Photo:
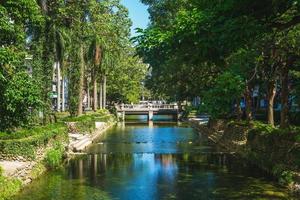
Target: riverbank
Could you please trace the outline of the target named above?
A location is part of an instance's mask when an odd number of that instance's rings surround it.
[[[76,118],[66,117],[59,119],[58,123],[47,125],[48,126],[37,127],[27,130],[22,130],[12,133],[1,133],[0,138],[0,200],[9,198],[18,192],[25,186],[44,173],[48,170],[58,167],[61,163],[63,159],[68,157],[78,151],[73,145],[75,145],[72,135],[75,134],[84,136],[85,140],[83,141],[79,139],[78,141],[81,145],[76,147],[82,151],[97,137],[114,124],[115,120],[114,116],[107,112],[90,113]],[[69,125],[73,123],[73,127]]]
[[[110,121],[104,122],[95,121],[95,129],[90,133],[80,133],[77,128],[77,126],[78,126],[76,122],[71,122],[67,123],[67,124],[69,131],[69,142],[67,154],[68,157],[72,157],[73,155],[80,154],[89,146],[94,142],[94,140],[101,136],[102,134],[114,125],[116,121],[112,120],[108,120]]]
[[[219,120],[211,121],[207,124],[201,124],[195,120],[191,120],[192,126],[199,131],[199,133],[206,135],[209,139],[225,150],[236,153],[239,156],[267,172],[276,178],[280,184],[289,188],[294,193],[300,195],[300,134],[299,128],[293,128],[285,130],[275,128],[259,122],[253,122],[249,123],[245,122],[225,121]]]
[[[62,197],[66,200],[101,199],[120,199],[129,200],[142,199],[146,200],[159,199],[223,199],[227,200],[236,199],[292,200],[286,189],[278,186],[271,179],[260,176],[260,171],[246,166],[244,161],[234,156],[224,154],[208,142],[204,137],[200,138],[191,127],[184,123],[157,123],[153,126],[141,120],[141,123],[121,123],[109,130],[86,150],[87,155],[77,156],[69,161],[67,166],[48,173],[32,183],[16,196],[13,200],[39,200],[56,199]]]

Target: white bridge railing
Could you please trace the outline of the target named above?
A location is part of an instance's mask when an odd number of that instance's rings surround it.
[[[117,105],[116,107],[118,111],[149,111],[166,110],[178,110],[178,105],[174,104],[119,104],[121,105]]]

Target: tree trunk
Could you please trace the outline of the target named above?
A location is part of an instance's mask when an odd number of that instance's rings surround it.
[[[89,110],[91,106],[91,102],[90,89],[90,84],[88,80],[87,81],[87,107]]]
[[[103,77],[103,109],[107,108],[106,107],[106,88],[107,78],[105,74]]]
[[[236,111],[237,119],[239,122],[242,118],[242,112],[240,104],[240,98],[237,98],[236,101]]]
[[[62,102],[61,109],[63,113],[65,110],[65,79],[63,75],[62,76],[62,89],[61,94],[62,92]]]
[[[177,104],[179,112],[182,112],[183,110],[182,105],[182,101],[177,101]]]
[[[79,73],[80,78],[78,90],[78,107],[77,114],[78,116],[82,115],[83,111],[83,102],[82,104],[83,98],[83,93],[84,77],[84,56],[83,47],[81,43],[80,50],[80,75]]]
[[[268,117],[268,124],[272,125],[273,127],[274,125],[274,108],[273,110],[274,104],[274,99],[276,95],[276,84],[274,80],[273,80],[268,83],[268,107],[267,111]]]
[[[99,87],[100,85],[99,90],[99,108],[102,109],[103,109],[103,83],[102,78],[101,76]]]
[[[97,103],[97,80],[94,74],[93,76],[93,110],[96,112],[98,108]]]
[[[61,110],[61,81],[60,79],[61,75],[60,66],[60,62],[57,61],[56,63],[57,77],[57,111],[60,112]]]
[[[245,93],[245,97],[246,103],[245,101],[246,106],[245,104],[246,119],[249,121],[251,121],[253,119],[252,108],[252,100],[251,89],[250,89],[248,84],[247,83]]]
[[[290,66],[286,65],[282,67],[281,74],[281,112],[280,127],[283,128],[287,128],[289,125],[288,115],[289,111],[288,99],[289,95],[288,78],[288,72],[289,74],[288,67]]]

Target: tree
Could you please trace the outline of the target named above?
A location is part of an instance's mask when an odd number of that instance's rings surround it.
[[[143,57],[144,61],[150,64],[152,72],[148,82],[151,89],[158,90],[171,98],[169,92],[175,93],[176,97],[199,96],[203,96],[206,90],[211,89],[210,85],[214,82],[219,75],[229,71],[240,76],[246,84],[244,95],[247,101],[246,111],[248,120],[252,119],[251,102],[252,88],[265,82],[268,87],[260,93],[268,93],[268,123],[274,124],[273,110],[274,98],[276,94],[276,84],[279,84],[279,88],[284,88],[281,92],[281,103],[284,107],[281,111],[281,127],[287,127],[289,70],[294,68],[293,61],[298,50],[292,49],[292,53],[287,47],[288,41],[297,41],[297,37],[293,35],[291,40],[286,38],[300,22],[299,9],[299,0],[281,1],[238,1],[230,0],[221,2],[216,0],[208,1],[190,1],[178,0],[176,6],[170,6],[171,0],[159,0],[155,1],[143,0],[149,7],[151,18],[151,25],[145,30],[139,30],[140,34],[136,39],[138,52]],[[186,75],[182,70],[192,72],[196,68],[200,68],[195,75]],[[172,74],[175,71],[182,71],[184,78]],[[194,78],[204,74],[208,75],[203,79]],[[197,86],[201,85],[198,90],[193,89],[195,81]],[[163,87],[156,87],[156,82],[162,83]],[[209,87],[202,87],[203,84]]]
[[[36,82],[25,72],[19,72],[14,75],[11,79],[7,81],[6,87],[4,91],[1,91],[3,95],[0,100],[1,100],[0,113],[1,111],[0,122],[0,130],[10,130],[17,127],[24,126],[28,125],[34,115],[42,105],[42,102],[40,98],[40,92]]]
[[[212,117],[213,118],[228,118],[232,113],[232,106],[234,101],[236,101],[237,107],[239,103],[240,102],[235,100],[239,100],[244,90],[245,85],[242,80],[241,77],[225,72],[226,73],[222,74],[217,78],[215,83],[213,87],[205,93],[204,98],[205,110],[206,108],[208,112]]]

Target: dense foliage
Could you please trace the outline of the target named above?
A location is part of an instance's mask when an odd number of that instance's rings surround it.
[[[215,84],[213,88],[204,93],[204,102],[206,102],[205,106],[207,110],[207,112],[211,113],[213,118],[226,118],[228,114],[230,111],[232,104],[233,101],[239,102],[241,94],[242,94],[244,85],[240,77],[239,76],[235,76],[231,74],[226,72],[217,77],[216,80]]]
[[[239,86],[244,90],[239,96],[246,102],[245,117],[250,121],[253,117],[253,112],[255,108],[253,100],[253,93],[257,91],[260,99],[266,100],[267,104],[268,122],[274,125],[273,109],[276,103],[281,105],[281,119],[280,124],[283,128],[288,126],[288,116],[292,99],[299,98],[299,92],[297,92],[299,77],[294,75],[299,73],[299,64],[300,4],[299,0],[281,0],[277,1],[263,0],[259,1],[213,0],[208,1],[190,0],[141,0],[148,6],[151,17],[151,24],[146,30],[139,30],[140,34],[136,39],[138,52],[151,67],[151,74],[148,78],[146,85],[160,95],[164,95],[174,100],[181,101],[198,96],[202,97],[206,104],[220,109],[210,109],[210,114],[215,116],[227,109],[227,115],[235,111],[231,108],[234,102],[227,104],[227,95],[222,102],[209,98],[214,91],[219,90],[218,94],[225,94],[231,86],[226,79],[221,84],[218,76],[230,72],[244,83]]]
[[[36,127],[35,128],[17,131],[13,133],[0,133],[0,153],[4,155],[11,156],[22,156],[28,159],[35,159],[36,155],[37,149],[44,146],[50,142],[54,139],[59,140],[65,140],[67,136],[67,126],[63,123],[59,123],[55,124],[51,124],[46,126]]]
[[[93,105],[94,111],[107,105],[107,99],[111,102],[122,101],[126,102],[135,101],[140,97],[142,88],[140,86],[146,73],[146,67],[137,56],[129,39],[130,35],[129,31],[131,23],[127,9],[117,0],[105,0],[101,1],[91,0],[66,1],[62,0],[25,0],[19,1],[5,0],[0,3],[0,92],[0,113],[0,130],[13,129],[28,125],[38,114],[43,117],[43,124],[52,121],[52,110],[63,111],[67,108],[72,115],[81,115],[84,107]],[[84,105],[83,101],[87,98],[88,105]]]
[[[14,74],[12,78],[6,81],[5,86],[1,92],[2,96],[0,97],[1,101],[0,110],[1,115],[0,116],[0,130],[8,129],[12,127],[16,127],[23,126],[29,124],[31,119],[32,119],[32,115],[36,115],[37,109],[42,108],[42,102],[39,95],[40,92],[37,84],[27,73],[23,72],[19,72]]]

